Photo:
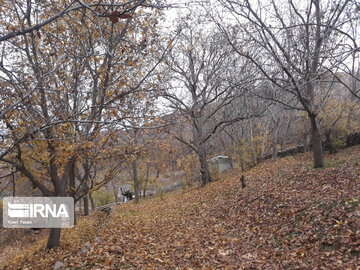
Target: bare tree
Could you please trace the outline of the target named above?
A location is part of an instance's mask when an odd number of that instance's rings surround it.
[[[323,167],[324,165],[321,137],[318,120],[318,114],[323,100],[328,94],[318,87],[320,82],[328,78],[329,70],[337,71],[339,60],[343,61],[350,55],[346,45],[342,42],[349,36],[344,29],[349,22],[345,12],[353,7],[354,1],[349,0],[337,1],[324,1],[316,0],[301,2],[295,2],[291,0],[277,1],[231,1],[223,0],[222,4],[232,15],[236,22],[230,30],[225,28],[225,23],[219,23],[229,42],[238,54],[250,60],[255,64],[265,79],[267,86],[259,95],[264,98],[273,100],[295,110],[305,110],[309,118],[311,126],[312,146],[314,158],[314,167]],[[248,40],[246,48],[237,44],[237,40]]]
[[[351,93],[352,96],[359,101],[360,99],[360,46],[359,48],[360,40],[360,18],[359,14],[360,8],[360,3],[356,3],[352,7],[346,10],[346,16],[348,17],[348,21],[347,28],[348,38],[346,41],[348,48],[347,52],[348,52],[349,57],[345,59],[338,61],[338,70],[330,70],[331,74],[336,78],[336,82],[340,84]]]
[[[249,117],[241,108],[234,108],[235,101],[242,97],[246,88],[251,80],[251,69],[244,68],[250,64],[248,60],[241,61],[226,43],[219,33],[212,31],[207,32],[202,29],[186,24],[181,26],[180,35],[173,48],[164,61],[170,77],[169,84],[162,96],[168,100],[169,105],[176,113],[175,120],[178,124],[182,122],[191,129],[191,137],[174,134],[175,138],[190,147],[198,156],[200,163],[201,182],[203,186],[212,180],[208,166],[207,142],[217,132],[234,123]]]

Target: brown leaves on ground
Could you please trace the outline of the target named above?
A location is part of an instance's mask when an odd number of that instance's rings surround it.
[[[360,162],[359,147],[355,147],[343,151],[335,156],[327,156],[328,166],[324,169],[312,169],[310,154],[303,154],[263,163],[244,174],[248,183],[246,189],[241,189],[240,174],[236,170],[223,175],[223,180],[212,183],[204,188],[170,193],[156,198],[144,200],[137,205],[131,203],[121,206],[89,245],[89,249],[84,252],[76,251],[62,256],[64,264],[69,269],[357,269],[360,255],[360,180]],[[42,269],[51,268],[53,264],[49,263],[45,265],[34,260],[26,264],[28,269]]]
[[[2,262],[6,262],[8,260],[9,256],[13,257],[19,254],[21,254],[24,249],[29,248],[33,245],[33,243],[40,239],[46,238],[48,234],[48,230],[44,229],[40,231],[34,231],[30,229],[6,228],[0,227],[0,270],[1,268]]]
[[[23,237],[23,241],[20,244],[17,249],[10,250],[6,248],[3,250],[8,254],[2,253],[4,261],[0,261],[0,269],[53,269],[53,265],[58,261],[60,261],[72,254],[78,252],[78,250],[86,241],[93,240],[99,227],[104,221],[105,213],[97,212],[92,215],[87,217],[82,217],[74,228],[64,229],[62,231],[61,247],[50,251],[46,251],[45,248],[48,236],[43,234],[48,232],[48,229],[43,231],[36,242],[34,237],[31,239],[33,243],[30,247],[29,237]],[[20,243],[19,239],[16,243]],[[15,245],[11,245],[12,248]]]

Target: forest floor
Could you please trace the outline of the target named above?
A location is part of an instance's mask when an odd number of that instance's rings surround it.
[[[107,218],[98,214],[82,219],[74,229],[64,230],[61,248],[47,252],[43,249],[46,239],[42,239],[3,264],[6,269],[183,269],[359,269],[360,253],[360,146],[342,150],[336,155],[326,155],[326,168],[313,170],[310,153],[296,155],[276,160],[269,160],[245,172],[246,187],[242,190],[240,180],[241,173],[235,169],[223,174],[220,180],[209,184],[203,188],[192,188],[185,190],[180,190],[143,200],[138,204],[129,203],[119,206],[111,216]]]

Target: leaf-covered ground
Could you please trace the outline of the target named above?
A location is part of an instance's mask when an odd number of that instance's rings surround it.
[[[52,269],[55,262],[61,261],[64,269],[360,269],[360,147],[352,147],[332,156],[326,156],[327,164],[326,169],[312,169],[310,153],[302,154],[273,161],[267,161],[245,173],[247,188],[241,189],[239,172],[234,170],[222,176],[222,180],[214,182],[203,188],[185,191],[181,190],[143,201],[137,205],[130,203],[119,207],[109,219],[103,223],[92,240],[85,244],[73,243],[78,248],[66,247],[52,252],[50,256],[41,250],[37,250],[31,258],[25,261],[23,257],[10,261],[7,269]]]

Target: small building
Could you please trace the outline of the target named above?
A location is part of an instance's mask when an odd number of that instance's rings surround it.
[[[210,169],[210,171],[215,172],[223,172],[228,170],[232,168],[233,167],[231,158],[230,158],[227,156],[217,156],[208,160]]]

